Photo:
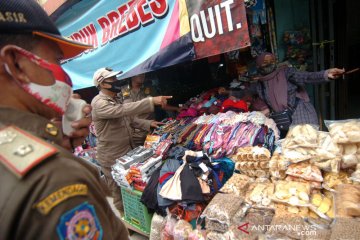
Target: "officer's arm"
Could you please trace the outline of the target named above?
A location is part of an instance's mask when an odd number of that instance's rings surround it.
[[[180,108],[175,106],[167,105],[166,104],[163,108],[163,110],[168,111],[180,112]]]
[[[145,131],[150,131],[151,123],[154,120],[149,120],[143,119],[136,117],[135,116],[132,120],[131,127],[138,129],[147,130]]]
[[[134,116],[139,114],[153,112],[154,110],[154,104],[152,98],[147,98],[140,101],[128,103],[120,104],[113,104],[110,102],[105,101],[107,100],[98,99],[100,100],[94,102],[92,108],[93,106],[93,114],[97,117],[101,119],[106,119],[117,118],[127,116],[129,117]]]

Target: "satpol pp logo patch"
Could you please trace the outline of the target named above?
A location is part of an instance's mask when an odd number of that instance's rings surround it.
[[[62,215],[59,223],[57,227],[57,231],[58,235],[61,240],[68,240],[89,239],[100,240],[103,236],[103,231],[99,221],[96,214],[94,206],[88,203],[89,202],[85,202],[80,205]]]

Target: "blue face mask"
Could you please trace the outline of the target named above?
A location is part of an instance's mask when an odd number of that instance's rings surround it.
[[[276,65],[275,63],[272,63],[268,64],[265,66],[258,67],[260,68],[258,69],[260,74],[264,76],[269,74],[275,71],[276,69]]]

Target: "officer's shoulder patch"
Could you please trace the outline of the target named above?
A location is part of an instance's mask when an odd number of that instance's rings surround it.
[[[77,196],[82,196],[87,195],[88,191],[88,189],[87,185],[83,184],[73,184],[61,188],[47,196],[47,197],[36,203],[33,207],[37,209],[41,214],[45,215],[47,214],[56,206],[68,199]]]
[[[58,151],[56,148],[45,141],[25,131],[14,126],[7,126],[7,127],[0,129],[0,162],[3,164],[17,176],[21,178],[29,171],[34,167],[47,158],[57,153]]]
[[[71,210],[67,212],[62,215],[59,222],[57,226],[57,231],[58,235],[61,240],[70,239],[102,239],[103,235],[103,231],[99,221],[96,214],[95,209],[92,205],[87,202],[84,202]]]
[[[146,87],[144,90],[144,92],[147,96],[148,95],[152,92],[151,91],[150,87]]]

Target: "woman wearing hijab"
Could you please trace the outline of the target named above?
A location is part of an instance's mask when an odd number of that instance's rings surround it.
[[[344,70],[336,68],[332,68],[324,71],[314,72],[302,72],[292,67],[282,66],[277,67],[275,57],[272,53],[265,52],[258,56],[256,60],[258,71],[261,75],[258,81],[258,93],[260,97],[267,105],[270,111],[270,117],[274,119],[281,133],[281,137],[285,137],[289,127],[289,125],[308,124],[318,125],[319,124],[316,112],[314,107],[311,103],[308,95],[305,89],[305,84],[318,84],[328,82],[341,76],[344,72]],[[259,111],[264,109],[255,109]]]

